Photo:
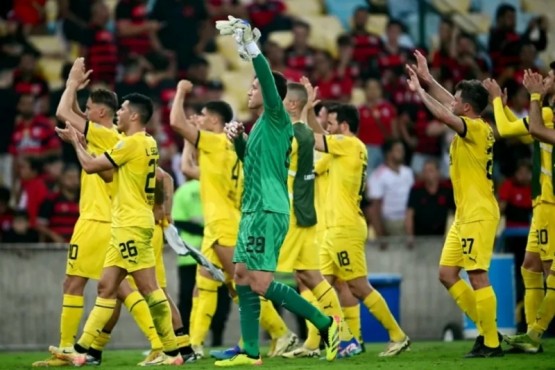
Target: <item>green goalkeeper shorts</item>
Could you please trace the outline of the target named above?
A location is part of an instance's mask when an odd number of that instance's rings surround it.
[[[254,211],[256,212],[243,213],[240,223],[238,237],[233,259],[233,263],[242,263],[246,264],[248,270],[259,271],[268,271],[275,272],[280,250],[283,242],[288,231],[289,223],[289,214],[285,214],[263,211]]]

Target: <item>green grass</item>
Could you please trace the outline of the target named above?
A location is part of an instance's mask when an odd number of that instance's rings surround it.
[[[381,344],[375,344],[367,345],[367,352],[349,359],[338,360],[332,363],[316,359],[299,359],[295,360],[277,359],[264,359],[264,367],[287,370],[324,369],[349,370],[354,368],[388,370],[388,369],[423,370],[436,369],[441,370],[462,369],[483,370],[481,369],[528,370],[555,369],[555,358],[553,354],[555,346],[555,339],[545,341],[544,346],[546,353],[535,355],[507,355],[503,358],[487,359],[463,359],[462,356],[469,350],[472,345],[470,341],[449,343],[437,342],[421,342],[413,343],[411,350],[397,357],[384,359],[376,356],[385,346]],[[123,370],[137,369],[136,364],[144,358],[139,350],[107,350],[104,355],[104,361],[99,370],[108,370],[112,369]],[[0,356],[0,370],[31,369],[32,362],[46,358],[47,354],[40,352],[2,352]],[[204,359],[196,363],[186,366],[192,370],[216,369],[212,359]]]

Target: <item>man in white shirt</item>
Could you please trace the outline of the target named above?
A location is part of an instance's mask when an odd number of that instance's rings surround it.
[[[378,239],[387,236],[400,236],[404,235],[404,222],[408,198],[411,188],[414,182],[414,176],[412,170],[408,167],[404,165],[404,148],[402,142],[397,140],[392,140],[384,143],[383,150],[385,159],[383,164],[376,169],[370,176],[368,182],[368,195],[371,202],[371,217],[374,230]],[[384,250],[387,246],[385,242],[381,240],[380,247]]]

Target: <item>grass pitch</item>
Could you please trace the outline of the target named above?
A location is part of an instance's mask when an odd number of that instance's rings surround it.
[[[488,359],[464,359],[463,355],[471,349],[472,341],[462,341],[449,343],[439,342],[417,342],[412,344],[411,350],[393,358],[380,358],[376,355],[384,348],[384,344],[367,344],[365,353],[353,358],[340,360],[330,363],[317,359],[299,359],[293,360],[264,358],[264,367],[283,370],[328,369],[340,370],[363,369],[372,369],[387,370],[391,369],[416,370],[436,369],[441,370],[461,370],[465,369],[480,370],[484,369],[515,370],[540,370],[555,369],[555,339],[545,340],[544,347],[545,353],[534,355],[506,355],[502,358]],[[103,362],[99,370],[124,370],[137,369],[136,363],[140,362],[143,358],[140,350],[107,350],[104,354]],[[0,352],[0,370],[33,369],[30,363],[48,357],[47,352]],[[184,366],[193,370],[216,369],[213,359],[203,359],[196,363]],[[248,367],[236,367],[242,369]]]

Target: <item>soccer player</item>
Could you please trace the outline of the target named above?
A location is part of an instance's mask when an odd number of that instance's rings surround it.
[[[63,287],[64,292],[60,325],[60,339],[59,348],[67,349],[73,346],[84,309],[84,288],[89,279],[100,279],[103,262],[110,241],[111,227],[111,184],[107,184],[102,177],[108,173],[92,174],[81,173],[80,216],[75,226],[69,248],[66,270],[66,275]],[[117,132],[113,122],[117,107],[117,97],[113,92],[101,89],[92,92],[87,102],[86,112],[82,113],[76,102],[75,96],[78,89],[86,86],[88,74],[84,73],[84,60],[78,57],[72,68],[57,110],[58,117],[63,120],[70,119],[81,127],[80,131],[84,132],[88,121],[96,122],[91,127],[96,130],[107,133],[107,137],[117,137]],[[147,306],[140,294],[136,292],[127,297],[128,307],[134,306],[132,314],[137,323],[145,323],[140,327],[154,346],[162,346],[154,329],[148,329],[153,326]],[[117,139],[103,139],[89,142],[86,149],[93,155],[100,155],[116,143]],[[69,363],[53,356],[47,360],[35,362],[32,366],[41,367],[50,367],[65,366]]]
[[[340,104],[328,108],[328,128],[329,134],[325,134],[322,128],[313,124],[316,150],[330,154],[331,159],[329,165],[329,180],[327,199],[335,199],[334,207],[326,207],[325,219],[327,228],[323,247],[320,250],[320,266],[322,273],[332,285],[338,280],[346,282],[353,295],[358,298],[387,330],[390,337],[390,342],[385,350],[379,356],[395,356],[410,347],[410,339],[399,326],[382,295],[370,285],[367,279],[367,270],[365,250],[367,235],[367,227],[365,219],[360,208],[360,203],[364,189],[366,176],[367,152],[365,145],[356,137],[359,121],[356,107],[346,104]]]
[[[286,235],[289,223],[289,201],[287,189],[287,174],[289,166],[293,128],[283,103],[287,90],[287,83],[283,75],[271,71],[267,61],[261,53],[256,42],[260,34],[258,30],[254,30],[244,21],[230,16],[228,21],[219,21],[216,26],[222,35],[234,35],[242,58],[252,61],[256,75],[249,93],[248,107],[259,116],[249,136],[245,135],[243,125],[236,123],[226,126],[227,135],[232,139],[239,157],[244,163],[244,189],[238,239],[234,255],[236,288],[239,300],[241,330],[244,343],[244,352],[230,359],[217,361],[215,366],[224,367],[262,364],[259,347],[259,331],[260,295],[312,322],[320,332],[326,346],[326,358],[330,361],[335,359],[339,345],[338,330],[339,318],[326,316],[300,296],[295,290],[273,279],[281,246]]]
[[[425,57],[420,52],[415,51],[417,65],[407,66],[409,76],[408,85],[411,90],[417,93],[427,107],[435,117],[457,133],[451,143],[450,152],[450,175],[453,185],[456,208],[455,220],[446,238],[439,264],[439,278],[462,311],[476,324],[480,334],[477,338],[473,347],[466,357],[493,357],[504,356],[498,338],[496,319],[496,296],[489,280],[488,273],[494,246],[495,237],[500,215],[494,192],[492,178],[494,134],[492,128],[479,116],[488,104],[488,93],[479,80],[465,80],[456,85],[454,96],[442,87],[430,74]],[[458,275],[463,267],[468,274],[471,287]],[[419,77],[428,85],[429,94],[420,86]]]
[[[533,154],[532,196],[533,206],[533,214],[524,258],[521,268],[521,272],[525,290],[524,302],[525,319],[529,330],[535,322],[538,311],[545,294],[544,287],[544,276],[548,277],[555,251],[555,243],[549,241],[555,236],[555,224],[549,220],[555,211],[555,195],[553,189],[553,179],[548,169],[552,168],[553,158],[552,159],[553,145],[535,140],[529,133],[531,117],[519,119],[504,102],[505,97],[496,81],[491,79],[486,79],[483,83],[489,93],[493,103],[495,119],[498,132],[501,137],[516,137],[527,144],[533,142],[534,149]],[[553,129],[553,110],[547,106],[541,110],[543,123],[548,129]],[[544,349],[539,346],[536,351],[540,352]]]
[[[117,113],[118,119],[118,129],[125,134],[113,148],[100,156],[92,157],[78,140],[77,132],[69,123],[66,128],[72,133],[72,143],[77,153],[78,158],[86,173],[95,173],[116,169],[113,174],[114,194],[112,213],[112,239],[105,258],[104,267],[100,281],[96,303],[85,325],[82,336],[70,351],[50,346],[51,353],[62,359],[70,361],[77,365],[83,365],[86,361],[86,353],[113,313],[116,303],[116,296],[118,287],[127,274],[131,274],[148,305],[157,331],[163,344],[164,353],[145,365],[158,365],[162,364],[179,365],[184,362],[179,353],[171,322],[171,310],[164,292],[157,284],[155,274],[155,257],[151,242],[154,226],[154,217],[152,212],[158,155],[158,150],[155,140],[145,133],[145,127],[152,115],[152,103],[150,99],[140,94],[132,94],[125,97],[123,103]]]
[[[284,101],[284,105],[293,123],[294,138],[293,138],[288,180],[288,189],[291,202],[289,229],[281,248],[276,271],[289,273],[295,271],[297,279],[301,282],[301,295],[308,301],[314,304],[318,304],[328,315],[343,318],[340,302],[334,289],[321,273],[319,259],[314,257],[320,248],[315,243],[317,218],[315,206],[314,135],[311,129],[301,119],[303,109],[308,103],[312,111],[313,99],[309,102],[307,87],[300,83],[288,83],[287,88],[287,94]],[[314,357],[319,355],[320,338],[316,329],[309,323],[308,337],[303,346],[284,355],[284,357]],[[338,357],[345,357],[360,353],[360,347],[346,324],[341,326],[340,343]]]
[[[536,144],[534,154],[534,168],[540,167],[544,181],[540,183],[536,175],[532,190],[536,193],[540,190],[542,202],[534,208],[533,221],[536,216],[536,208],[541,207],[545,213],[540,213],[539,217],[546,222],[545,227],[536,231],[537,244],[541,245],[539,249],[539,256],[544,263],[544,269],[549,262],[544,259],[545,255],[552,260],[554,254],[553,243],[549,244],[549,234],[552,230],[550,226],[553,222],[553,204],[543,201],[545,196],[552,200],[554,195],[553,184],[553,165],[544,168],[545,163],[554,164],[553,144],[555,146],[555,132],[553,128],[553,121],[546,121],[545,116],[542,112],[541,103],[545,95],[551,88],[553,84],[553,71],[548,78],[543,79],[541,75],[527,70],[524,76],[524,84],[531,96],[529,119],[529,131],[535,139],[542,142],[542,144]],[[546,273],[546,285],[547,289],[544,297],[543,281],[538,278],[536,289],[538,298],[541,297],[533,318],[529,323],[528,311],[526,314],[528,329],[526,334],[509,337],[505,337],[506,342],[516,348],[528,353],[537,353],[543,351],[540,339],[555,315],[555,266],[551,263],[550,269]],[[542,147],[540,160],[538,151],[538,147]],[[539,260],[536,251],[535,260]],[[553,104],[553,96],[549,102]],[[535,287],[525,287],[530,290]]]
[[[170,122],[174,130],[197,148],[198,154],[201,194],[205,224],[202,252],[212,263],[223,268],[229,280],[227,284],[233,296],[237,296],[231,282],[234,272],[232,259],[237,237],[240,215],[239,207],[243,184],[243,175],[242,166],[232,145],[227,139],[224,131],[224,125],[232,120],[233,114],[231,107],[223,101],[210,101],[203,107],[198,128],[185,115],[183,106],[186,94],[192,90],[193,86],[189,80],[179,81],[170,116]],[[211,323],[217,304],[217,291],[221,283],[213,279],[205,269],[200,268],[197,277],[198,298],[195,317],[191,331],[191,342],[196,353],[203,356],[202,345]],[[276,346],[272,354],[280,355],[296,344],[296,336],[290,332],[270,301],[262,300],[261,319],[269,330],[272,338],[276,340]]]

